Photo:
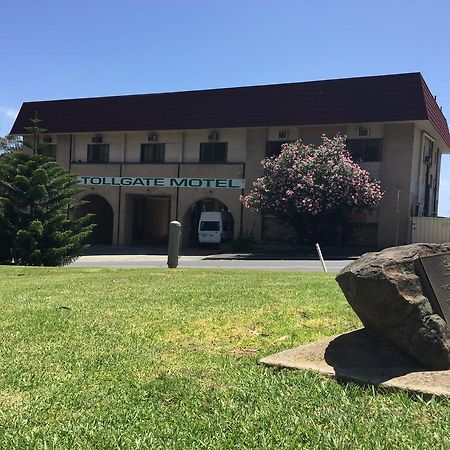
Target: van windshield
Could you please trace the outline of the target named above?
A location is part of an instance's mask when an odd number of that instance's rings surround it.
[[[220,222],[218,221],[202,221],[200,225],[200,230],[203,231],[220,231]]]

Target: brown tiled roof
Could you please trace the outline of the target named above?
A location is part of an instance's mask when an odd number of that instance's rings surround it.
[[[422,82],[424,97],[427,113],[428,120],[430,121],[439,134],[443,139],[447,146],[450,148],[450,135],[448,126],[447,121],[442,111],[437,104],[435,99],[432,94],[422,77]]]
[[[436,115],[432,96],[430,107],[424,97],[425,86],[420,73],[403,74],[259,86],[180,92],[32,102],[24,103],[10,133],[21,135],[36,110],[43,121],[41,125],[51,133],[184,129],[302,125],[424,120]],[[438,119],[439,131],[443,137],[448,136],[445,119]]]

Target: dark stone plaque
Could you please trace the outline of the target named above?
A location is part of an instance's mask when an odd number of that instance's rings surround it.
[[[450,252],[430,256],[420,257],[416,266],[418,274],[422,284],[424,295],[428,298],[435,313],[439,314],[449,325],[450,323]]]

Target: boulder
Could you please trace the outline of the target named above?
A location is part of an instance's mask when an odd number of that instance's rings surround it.
[[[359,259],[343,269],[336,278],[347,300],[366,328],[374,331],[386,338],[398,348],[411,355],[428,367],[438,369],[450,369],[450,332],[448,324],[432,307],[432,302],[424,295],[424,281],[419,276],[420,272],[416,269],[418,258],[450,252],[450,243],[448,244],[414,244],[384,249],[380,252],[363,254]]]

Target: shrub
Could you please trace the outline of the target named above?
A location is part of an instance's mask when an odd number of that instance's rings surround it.
[[[338,135],[331,139],[323,135],[321,144],[317,146],[307,145],[300,140],[294,143],[283,145],[281,153],[277,156],[267,158],[263,161],[264,175],[255,181],[249,195],[240,197],[244,206],[258,212],[273,214],[293,227],[301,243],[325,242],[330,235],[330,230],[345,219],[353,210],[374,207],[381,201],[382,194],[379,182],[371,180],[368,173],[353,161],[345,145],[345,137]]]

